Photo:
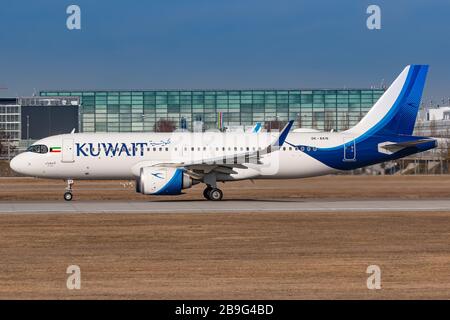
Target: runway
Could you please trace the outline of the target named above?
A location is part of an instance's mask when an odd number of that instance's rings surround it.
[[[203,200],[137,201],[74,201],[70,202],[58,201],[0,202],[0,214],[13,214],[66,213],[181,213],[212,213],[275,212],[380,212],[387,211],[391,212],[418,211],[450,211],[450,200],[441,199],[435,200],[388,200],[384,199],[376,200],[307,200],[303,199],[299,200],[293,199],[255,200],[250,199],[246,200],[228,200],[217,202]]]

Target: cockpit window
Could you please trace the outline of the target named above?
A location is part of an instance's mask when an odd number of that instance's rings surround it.
[[[27,150],[27,151],[31,152],[44,154],[48,152],[48,147],[45,145],[31,145]]]

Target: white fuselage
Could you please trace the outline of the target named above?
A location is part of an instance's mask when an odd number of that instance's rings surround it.
[[[265,149],[278,133],[223,133],[213,132],[197,133],[181,132],[177,133],[79,133],[54,136],[43,139],[35,143],[47,146],[50,151],[42,154],[30,152],[26,152],[15,158],[14,166],[19,167],[22,174],[45,178],[80,179],[133,179],[137,177],[142,167],[164,164],[180,164],[222,157]],[[329,174],[337,171],[303,152],[299,152],[295,147],[285,143],[280,150],[260,156],[259,161],[253,160],[245,164],[246,168],[234,168],[234,172],[217,180],[234,180],[264,178],[298,178]],[[286,141],[294,145],[306,145],[319,148],[338,145],[353,137],[345,133],[315,132],[305,132],[299,133],[291,132]],[[61,152],[50,152],[53,149]]]

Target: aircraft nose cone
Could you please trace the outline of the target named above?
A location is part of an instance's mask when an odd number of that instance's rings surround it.
[[[19,162],[17,158],[18,157],[14,157],[10,162],[10,167],[13,171],[18,172],[18,167],[19,169],[18,162]]]
[[[10,168],[17,173],[24,173],[26,162],[23,158],[23,154],[22,156],[21,154],[16,156],[10,161]]]

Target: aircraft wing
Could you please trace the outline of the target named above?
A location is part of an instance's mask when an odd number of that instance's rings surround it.
[[[214,171],[218,173],[222,173],[229,174],[236,173],[232,168],[247,168],[244,163],[258,163],[261,156],[267,154],[277,151],[283,145],[292,126],[294,121],[290,120],[275,139],[266,147],[259,150],[242,152],[238,152],[218,157],[197,160],[185,162],[171,163],[161,163],[155,164],[152,166],[173,167],[181,167],[186,169],[186,173],[191,175],[194,179],[198,179],[202,174],[206,174]]]

